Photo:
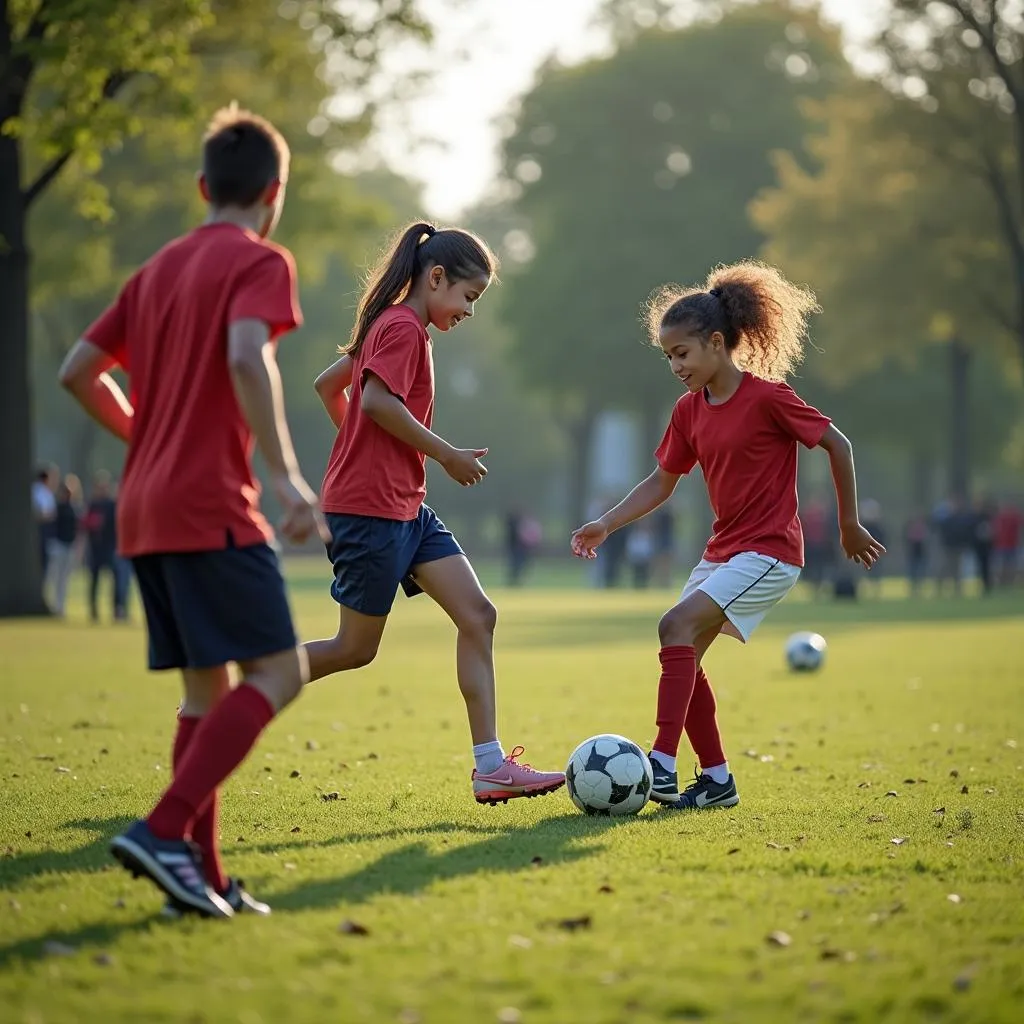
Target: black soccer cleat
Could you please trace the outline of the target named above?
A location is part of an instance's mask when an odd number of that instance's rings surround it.
[[[694,810],[720,808],[736,806],[740,802],[734,777],[731,773],[726,783],[719,784],[709,775],[695,773],[695,781],[685,789],[676,802],[666,805],[673,810]]]
[[[245,889],[243,881],[229,878],[227,888],[217,894],[231,907],[235,914],[251,914],[266,916],[271,914],[270,906],[256,899]],[[192,908],[183,906],[170,898],[163,908],[163,916],[170,918],[178,918],[191,911]]]
[[[209,888],[204,879],[200,851],[191,842],[184,840],[162,840],[153,835],[145,821],[139,819],[124,833],[111,841],[111,853],[134,877],[145,876],[161,889],[177,907],[214,918],[230,918],[235,913],[228,902]]]
[[[650,794],[650,799],[658,803],[673,804],[681,798],[678,788],[678,777],[676,771],[670,771],[666,768],[656,759],[648,755],[653,773],[653,782]]]

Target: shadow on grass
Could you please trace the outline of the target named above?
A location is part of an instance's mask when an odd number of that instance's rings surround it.
[[[23,882],[49,873],[80,872],[92,873],[112,867],[115,863],[108,852],[111,839],[129,827],[135,819],[125,816],[105,819],[83,819],[66,822],[61,826],[62,830],[78,830],[89,835],[91,839],[86,844],[65,851],[43,850],[20,854],[16,853],[7,856],[0,860],[0,891],[15,888]]]
[[[272,900],[275,908],[292,911],[329,907],[339,903],[362,903],[382,895],[411,895],[421,892],[435,883],[487,873],[514,873],[532,870],[536,867],[571,863],[603,851],[604,845],[584,845],[580,842],[617,826],[642,819],[588,818],[571,813],[542,821],[531,827],[511,826],[506,829],[483,829],[442,824],[406,830],[398,829],[355,837],[341,837],[318,845],[331,846],[354,841],[369,841],[403,836],[481,831],[495,833],[480,841],[438,852],[423,841],[415,841],[387,853],[361,869],[347,875],[305,882],[290,890],[277,893]]]
[[[107,921],[84,925],[76,929],[70,930],[55,928],[39,935],[33,936],[5,945],[0,945],[0,970],[18,961],[40,960],[47,952],[47,944],[52,943],[78,951],[96,952],[110,946],[124,936],[147,931],[161,919],[156,913],[144,918],[121,922]],[[221,922],[211,922],[215,927]]]

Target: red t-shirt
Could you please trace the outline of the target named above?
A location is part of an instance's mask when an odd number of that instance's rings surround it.
[[[753,551],[798,566],[804,565],[803,538],[798,516],[797,481],[797,441],[811,449],[819,443],[831,420],[801,400],[789,386],[744,374],[737,391],[725,403],[711,405],[704,392],[684,395],[675,405],[669,425],[655,455],[663,470],[681,476],[699,464],[704,475],[715,519],[711,538],[703,555],[708,561],[723,562],[739,553]]]
[[[1000,551],[1014,551],[1019,546],[1021,530],[1024,523],[1024,517],[1019,510],[1013,507],[1004,507],[995,516],[993,522],[994,547]]]
[[[162,248],[127,283],[114,303],[85,333],[84,337],[116,359],[128,373],[135,416],[118,502],[119,549],[122,555],[213,550],[265,542],[274,535],[258,508],[259,486],[250,463],[254,440],[235,395],[227,360],[228,324],[245,318],[265,321],[274,339],[302,323],[296,296],[294,263],[289,252],[236,225],[216,223],[202,226]]]
[[[425,455],[394,437],[361,412],[361,393],[367,372],[376,375],[396,397],[400,398],[414,418],[430,429],[434,402],[434,378],[431,342],[425,327],[411,308],[400,304],[389,308],[373,322],[354,360],[352,393],[349,408],[332,450],[321,493],[321,505],[324,512],[363,515],[401,521],[415,519],[426,495]]]

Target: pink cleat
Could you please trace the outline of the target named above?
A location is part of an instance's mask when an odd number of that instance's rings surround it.
[[[555,791],[565,784],[564,772],[541,772],[517,760],[524,752],[523,746],[516,746],[495,771],[487,774],[480,774],[475,769],[471,775],[476,802],[487,804],[507,803],[509,799],[542,795]]]

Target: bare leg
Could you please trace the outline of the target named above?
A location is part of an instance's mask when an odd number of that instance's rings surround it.
[[[496,740],[496,710],[493,638],[497,615],[496,609],[485,594],[468,559],[460,554],[415,566],[413,572],[415,581],[449,616],[457,628],[457,679],[466,705],[473,745],[479,745]]]
[[[374,660],[387,622],[387,616],[371,616],[341,606],[338,633],[332,638],[307,642],[304,646],[309,664],[309,683],[334,673],[364,667]]]

